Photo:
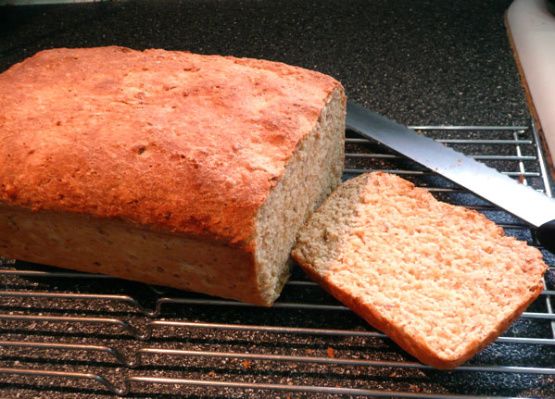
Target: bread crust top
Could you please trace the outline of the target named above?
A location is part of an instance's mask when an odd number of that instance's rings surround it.
[[[195,54],[179,51],[151,50],[139,51],[114,46],[82,49],[57,49],[42,51],[0,74],[0,203],[38,210],[85,213],[96,217],[122,219],[147,227],[214,239],[242,247],[251,247],[256,213],[284,172],[287,162],[298,144],[314,127],[330,93],[341,85],[336,80],[324,74],[275,62],[251,59]]]

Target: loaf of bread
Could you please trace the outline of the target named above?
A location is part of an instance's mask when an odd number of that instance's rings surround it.
[[[308,274],[323,285],[330,293],[422,362],[438,368],[452,368],[464,362],[503,332],[542,291],[542,276],[546,269],[541,253],[537,249],[504,234],[503,230],[478,212],[438,201],[428,192],[397,176],[378,172],[359,176],[341,185],[312,216],[300,232],[293,256]]]
[[[290,254],[298,229],[317,205],[340,181],[344,156],[345,95],[341,85],[329,76],[276,62],[158,50],[137,51],[120,47],[45,50],[0,74],[0,255],[73,269],[107,274],[269,306],[277,297],[287,277]]]

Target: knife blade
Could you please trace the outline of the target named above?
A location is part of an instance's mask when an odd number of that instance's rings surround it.
[[[537,229],[536,235],[541,244],[555,254],[555,201],[530,187],[521,184],[494,169],[487,166],[430,138],[420,135],[407,127],[390,120],[351,101],[347,103],[347,127],[366,138],[376,141],[390,148],[397,153],[409,158],[494,204],[525,221]]]

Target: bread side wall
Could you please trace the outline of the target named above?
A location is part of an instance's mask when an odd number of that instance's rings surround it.
[[[29,210],[0,205],[0,255],[27,261],[58,266],[88,272],[108,274],[128,279],[156,284],[254,303],[265,303],[260,297],[255,276],[252,254],[220,244],[171,234],[141,229],[122,221],[104,220],[81,215],[50,212],[33,212]]]

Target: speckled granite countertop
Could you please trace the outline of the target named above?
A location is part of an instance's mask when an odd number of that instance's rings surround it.
[[[379,112],[406,124],[431,125],[528,125],[530,119],[503,23],[503,14],[510,0],[379,0],[367,1],[245,0],[237,1],[197,0],[181,1],[157,0],[0,9],[0,71],[42,49],[54,47],[80,47],[116,44],[136,48],[164,48],[272,59],[325,72],[342,81],[350,97]],[[555,397],[553,377],[502,373],[451,373],[393,368],[305,366],[263,362],[247,364],[232,360],[177,358],[161,369],[150,364],[157,359],[148,359],[139,367],[128,371],[109,356],[91,353],[57,352],[46,357],[45,351],[25,350],[14,353],[4,350],[0,366],[62,369],[103,374],[119,386],[123,375],[143,374],[189,378],[315,384],[404,391],[518,396],[523,395]],[[85,325],[78,328],[61,323],[34,323],[17,325],[1,322],[2,339],[101,344],[118,348],[127,356],[142,345],[203,350],[232,350],[327,357],[332,346],[337,357],[367,356],[378,360],[412,360],[389,341],[371,338],[284,336],[252,332],[160,330],[145,344],[115,328]],[[365,329],[364,323],[352,314],[233,308],[174,306],[162,315],[167,319],[333,328]],[[78,281],[65,279],[49,280],[3,276],[1,282],[3,288],[69,292],[96,292],[126,294],[148,304],[154,294],[142,285],[112,280]],[[0,396],[106,398],[113,396],[97,384],[78,389],[79,384],[58,384],[50,379],[35,379],[30,387],[23,378],[0,376]],[[515,347],[508,344],[494,344],[484,351],[474,364],[501,364],[516,359],[520,365],[552,367],[555,362],[554,346]],[[117,317],[141,328],[148,319],[127,304],[89,302],[76,305],[70,301],[55,301],[56,314]],[[202,397],[306,397],[278,393],[169,387],[170,392]],[[0,311],[51,313],[52,300],[20,302],[12,298],[0,299]],[[283,300],[335,303],[316,287],[302,292],[290,287],[284,291]],[[548,322],[537,326],[528,318],[515,324],[507,335],[548,336]],[[173,395],[155,395],[153,387],[141,389],[135,397],[169,398]],[[493,166],[510,171],[515,165],[501,162]],[[529,240],[528,232],[512,232]],[[545,311],[541,302],[531,311]],[[471,150],[482,152],[478,145]]]

